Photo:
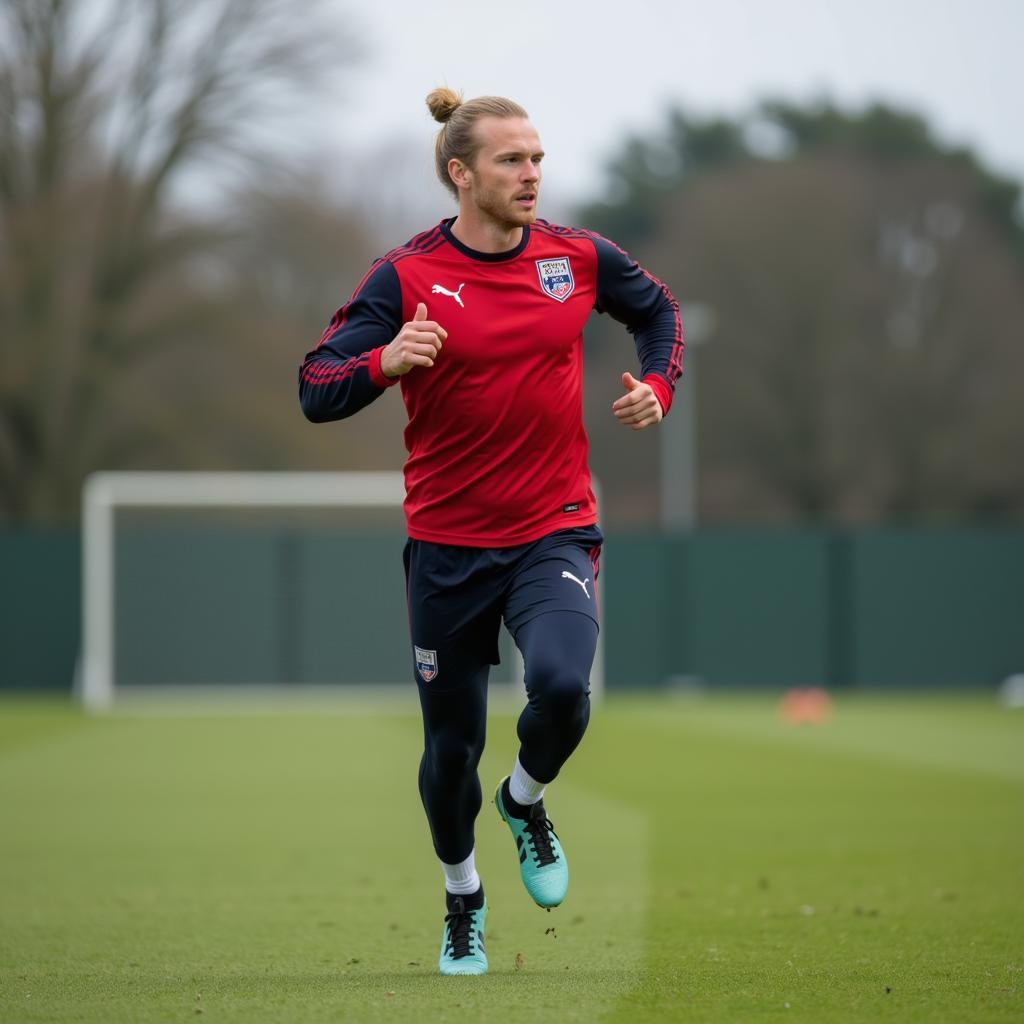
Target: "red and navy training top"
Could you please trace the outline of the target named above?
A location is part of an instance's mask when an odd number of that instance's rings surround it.
[[[615,245],[594,232],[557,226],[541,220],[523,230],[521,243],[505,253],[482,253],[467,248],[451,232],[452,217],[377,260],[326,328],[317,348],[306,355],[299,373],[300,402],[306,417],[317,423],[354,415],[399,380],[409,419],[403,436],[409,454],[405,467],[407,528],[412,539],[487,548],[527,543],[560,529],[592,524],[597,520],[582,413],[582,331],[591,309],[610,314],[633,334],[643,376],[667,413],[682,366],[684,343],[678,306],[668,289]],[[433,368],[417,367],[397,379],[382,375],[381,351],[414,316],[418,302],[426,303],[427,315],[448,332]]]

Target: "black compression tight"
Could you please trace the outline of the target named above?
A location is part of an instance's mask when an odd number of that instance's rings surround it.
[[[598,627],[589,617],[569,610],[544,613],[523,624],[515,638],[524,658],[528,702],[518,720],[519,758],[524,769],[540,783],[551,782],[582,739],[589,719],[589,676],[596,647]],[[483,801],[477,769],[485,743],[488,665],[482,664],[457,688],[433,693],[426,684],[419,687],[424,727],[424,754],[420,764],[419,787],[438,857],[445,863],[460,863],[474,847],[474,823]]]

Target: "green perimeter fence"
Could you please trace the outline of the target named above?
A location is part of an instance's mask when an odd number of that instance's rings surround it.
[[[1006,676],[1024,670],[1024,530],[888,530],[849,532],[704,530],[687,536],[609,534],[602,557],[606,675],[608,687],[660,686],[693,678],[709,685],[993,686]],[[392,535],[194,528],[122,531],[116,546],[116,661],[119,681],[137,683],[399,681],[410,675],[399,539]],[[0,533],[0,688],[68,690],[80,647],[80,540],[77,532],[10,532]]]

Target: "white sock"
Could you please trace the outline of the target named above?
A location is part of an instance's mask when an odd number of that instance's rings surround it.
[[[524,806],[531,806],[542,798],[546,785],[535,780],[528,774],[522,766],[517,756],[514,767],[509,779],[509,791],[512,798],[515,802]]]
[[[468,857],[458,864],[448,864],[442,861],[441,865],[445,878],[446,890],[453,895],[469,895],[474,893],[480,888],[481,882],[475,866],[475,851],[471,851]]]

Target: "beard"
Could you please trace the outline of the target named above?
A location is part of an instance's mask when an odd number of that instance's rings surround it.
[[[537,218],[537,202],[530,208],[519,207],[512,196],[506,191],[496,188],[484,188],[474,193],[474,202],[478,210],[500,227],[506,230],[510,230],[532,224]]]

